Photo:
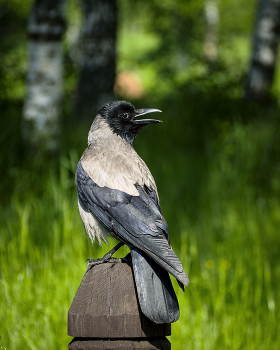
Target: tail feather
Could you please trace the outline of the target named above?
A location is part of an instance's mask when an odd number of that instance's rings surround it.
[[[169,276],[168,272],[166,271],[146,255],[136,248],[131,248],[132,261],[137,293],[140,305],[142,311],[149,319],[158,324],[165,323],[171,323],[177,321],[179,318],[180,314],[178,301]]]

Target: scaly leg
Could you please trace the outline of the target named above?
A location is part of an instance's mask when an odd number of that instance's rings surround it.
[[[112,249],[101,258],[99,259],[89,259],[85,260],[88,261],[88,265],[92,266],[107,262],[111,262],[115,263],[124,261],[125,259],[126,261],[126,257],[122,259],[120,258],[112,258],[112,255],[120,248],[125,244],[121,242],[120,242]]]

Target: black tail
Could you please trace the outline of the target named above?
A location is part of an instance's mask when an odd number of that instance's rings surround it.
[[[168,272],[166,271],[147,256],[139,250],[135,248],[131,248],[131,253],[135,280],[138,297],[140,305],[142,311],[149,319],[158,324],[163,323],[171,323],[177,321],[179,318],[180,314],[178,301],[169,276]]]

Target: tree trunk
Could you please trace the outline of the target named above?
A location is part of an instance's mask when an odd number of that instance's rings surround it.
[[[216,0],[205,0],[205,14],[206,26],[204,46],[204,54],[207,61],[212,62],[216,61],[218,56],[218,39],[219,17],[219,12]]]
[[[54,151],[58,148],[59,125],[63,84],[62,71],[62,45],[61,41],[65,28],[64,10],[65,0],[35,0],[29,18],[28,34],[30,39],[29,44],[29,51],[30,55],[29,64],[29,68],[27,76],[27,93],[24,106],[22,130],[24,139],[33,146],[49,151]]]
[[[115,53],[116,43],[117,17],[117,9],[116,0],[83,0],[84,14],[85,17],[81,43],[82,45],[82,57],[76,105],[76,111],[77,117],[81,117],[86,120],[91,120],[101,106],[106,102],[113,99],[113,90],[115,78],[116,52]]]
[[[267,101],[269,96],[269,90],[272,84],[275,70],[278,43],[280,28],[280,0],[259,0],[259,5],[255,29],[252,59],[250,69],[245,88],[245,95],[246,99],[255,100],[261,102]]]

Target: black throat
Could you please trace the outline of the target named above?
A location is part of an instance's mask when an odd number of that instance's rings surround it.
[[[122,131],[118,129],[111,126],[109,122],[109,125],[113,133],[117,134],[119,136],[123,139],[127,141],[132,147],[134,142],[134,141],[137,136],[139,135],[146,125],[136,125],[129,131]]]

